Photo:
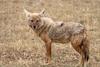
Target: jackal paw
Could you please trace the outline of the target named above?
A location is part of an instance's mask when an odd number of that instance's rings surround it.
[[[85,66],[79,63],[74,67],[83,67]]]
[[[40,63],[40,65],[47,65],[52,64],[50,62],[42,61],[38,63]]]
[[[39,63],[42,65],[50,65],[52,62],[50,58],[48,59],[49,58],[45,58],[45,60]]]
[[[78,64],[74,67],[80,67],[80,64]]]

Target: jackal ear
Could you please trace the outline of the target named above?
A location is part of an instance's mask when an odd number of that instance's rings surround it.
[[[25,9],[24,10],[24,11],[26,15],[27,18],[31,16],[32,13],[28,11]]]
[[[45,9],[44,9],[39,13],[40,17],[41,15],[42,17],[45,12]]]

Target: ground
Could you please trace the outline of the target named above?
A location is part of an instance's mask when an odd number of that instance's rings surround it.
[[[100,65],[100,28],[99,30],[100,24],[100,0],[0,0],[0,67],[75,67],[75,66],[79,61],[80,55],[72,48],[70,43],[66,44],[53,43],[52,46],[52,63],[49,65],[43,65],[45,57],[45,47],[43,41],[41,41],[41,39],[37,37],[35,33],[29,27],[26,19],[25,14],[22,9],[26,9],[30,11],[31,12],[39,12],[43,9],[45,8],[46,9],[45,16],[46,16],[50,17],[56,21],[62,21],[66,22],[66,23],[70,21],[79,22],[81,23],[85,25],[88,31],[88,33],[90,40],[90,54],[89,67],[99,67]],[[79,21],[84,21],[82,22]]]

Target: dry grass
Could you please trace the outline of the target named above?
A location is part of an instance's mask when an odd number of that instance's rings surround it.
[[[48,65],[42,65],[40,64],[44,62],[45,54],[45,50],[44,43],[36,36],[35,35],[33,31],[29,28],[25,19],[25,16],[23,12],[23,8],[25,8],[30,11],[33,12],[38,12],[44,8],[46,9],[46,11],[45,15],[50,17],[54,19],[54,20],[73,21],[80,22],[78,21],[82,20],[86,21],[84,23],[88,29],[88,30],[90,37],[91,44],[90,45],[90,58],[89,67],[99,67],[100,65],[100,28],[99,30],[100,24],[100,1],[98,0],[0,0],[0,67],[75,67],[75,66],[78,62],[78,58],[80,57],[70,45],[71,44],[55,44],[55,42],[52,46],[52,56],[53,60],[52,64]]]

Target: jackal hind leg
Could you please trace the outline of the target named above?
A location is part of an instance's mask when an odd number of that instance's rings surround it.
[[[82,50],[80,46],[82,41],[82,37],[79,36],[81,35],[74,35],[76,36],[72,36],[71,40],[71,44],[74,49],[81,55],[81,58],[79,62],[76,66],[77,67],[84,67],[84,56]]]
[[[77,63],[76,67],[84,67],[84,59],[82,53],[82,51],[79,46],[74,47],[76,46],[73,46],[73,47],[81,56],[81,57],[78,64]]]

